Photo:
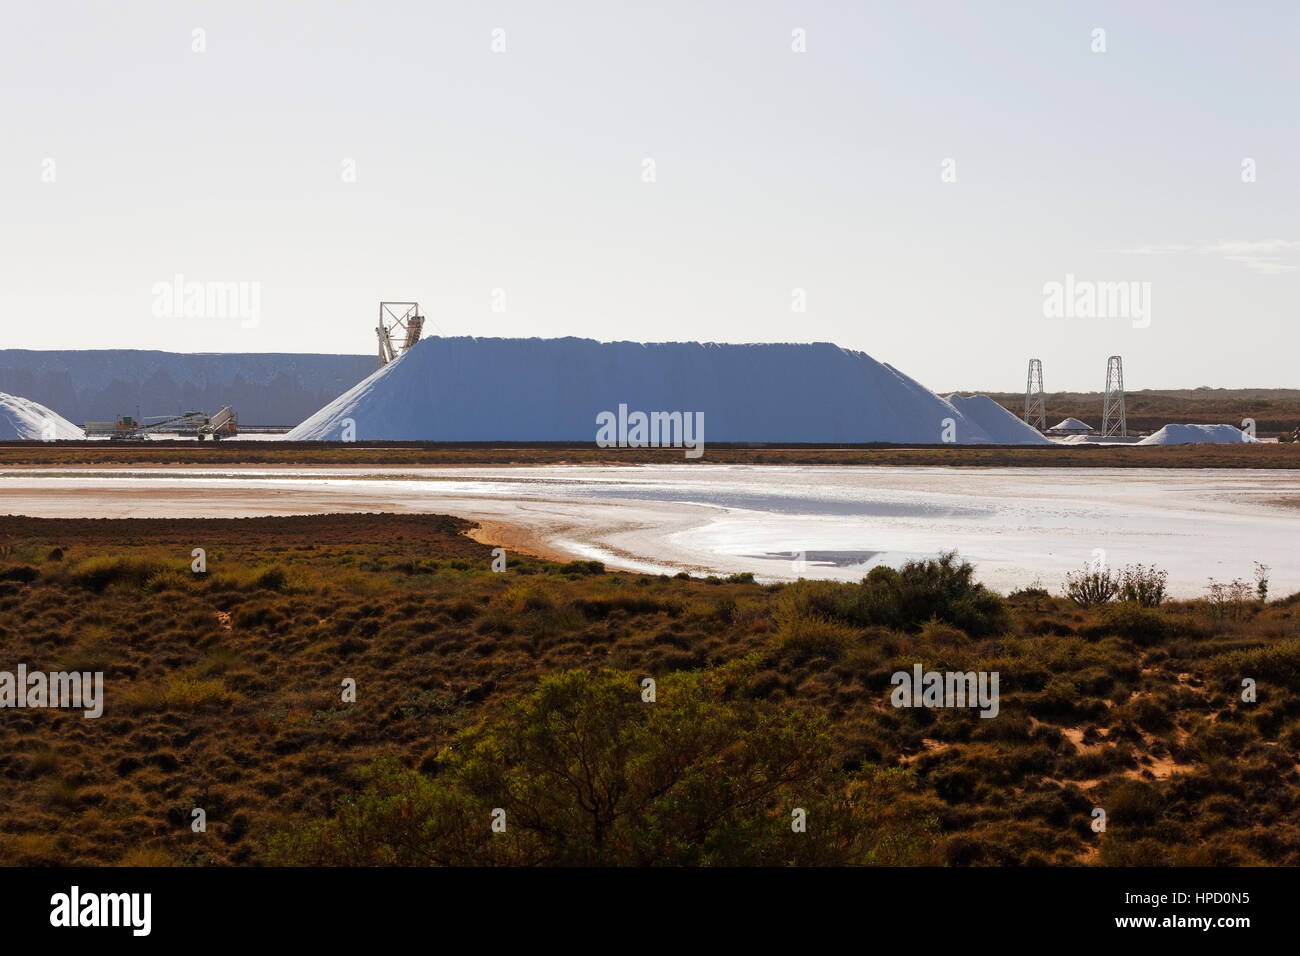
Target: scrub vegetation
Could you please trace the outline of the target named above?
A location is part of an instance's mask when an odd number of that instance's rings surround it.
[[[729,580],[612,573],[596,562],[552,563],[509,554],[504,572],[492,572],[492,550],[465,537],[466,522],[434,516],[343,515],[221,521],[0,519],[0,669],[104,671],[104,716],[89,720],[76,710],[0,709],[7,746],[0,758],[0,861],[11,864],[607,864],[1300,865],[1300,596],[1263,601],[1255,584],[1184,602],[1164,598],[1157,569],[1135,569],[1106,600],[1085,604],[1035,588],[1003,596],[983,588],[957,554],[870,573],[859,583],[758,584],[741,575]],[[925,670],[998,672],[1001,698],[996,718],[969,708],[894,708],[890,676],[920,664]],[[206,549],[206,574],[191,571],[193,548]],[[206,811],[207,832],[192,831],[193,808]],[[1092,831],[1094,808],[1106,811],[1106,832]],[[356,681],[355,703],[343,700],[343,681]]]

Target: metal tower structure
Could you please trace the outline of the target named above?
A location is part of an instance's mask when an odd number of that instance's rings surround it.
[[[418,302],[381,302],[379,308],[379,321],[376,331],[378,339],[378,367],[381,368],[401,355],[419,340],[422,332],[424,317],[420,315]]]
[[[1101,433],[1102,437],[1127,436],[1122,360],[1118,354],[1108,357],[1106,385]]]
[[[1029,363],[1025,403],[1024,421],[1041,431],[1045,431],[1046,427],[1045,402],[1043,388],[1042,364],[1040,359],[1032,358]]]

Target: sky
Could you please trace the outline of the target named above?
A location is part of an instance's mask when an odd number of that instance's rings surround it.
[[[608,2],[59,2],[13,5],[0,36],[0,347],[373,353],[379,300],[418,300],[430,335],[590,337],[607,341],[830,342],[869,353],[936,389],[1021,390],[1029,357],[1042,358],[1047,391],[1102,389],[1108,355],[1122,354],[1128,388],[1295,387],[1300,330],[1300,3],[1126,2]]]

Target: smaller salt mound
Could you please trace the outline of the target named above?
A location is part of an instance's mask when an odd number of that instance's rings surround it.
[[[963,417],[973,422],[987,435],[990,442],[996,444],[1051,444],[1050,440],[987,395],[976,395],[965,398],[957,394],[946,397],[947,402],[959,411]]]
[[[1091,426],[1075,418],[1069,417],[1048,430],[1054,432],[1085,432],[1091,430]]]
[[[0,392],[0,440],[83,440],[85,436],[82,430],[43,405],[21,397]]]
[[[1170,445],[1192,443],[1230,444],[1235,443],[1258,443],[1257,439],[1248,435],[1236,427],[1227,424],[1209,425],[1185,424],[1172,424],[1165,426],[1157,432],[1136,443],[1140,445]]]

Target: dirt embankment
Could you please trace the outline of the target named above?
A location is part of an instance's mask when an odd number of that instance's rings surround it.
[[[1279,443],[1124,447],[1088,445],[1006,446],[836,446],[806,445],[764,446],[709,444],[700,459],[685,459],[681,449],[663,448],[610,449],[578,444],[451,444],[408,442],[343,443],[339,442],[248,442],[204,443],[177,441],[159,441],[134,444],[99,442],[0,442],[0,469],[98,467],[366,466],[515,466],[576,464],[605,466],[651,464],[857,465],[862,466],[1178,468],[1235,468],[1300,469],[1300,445]]]

